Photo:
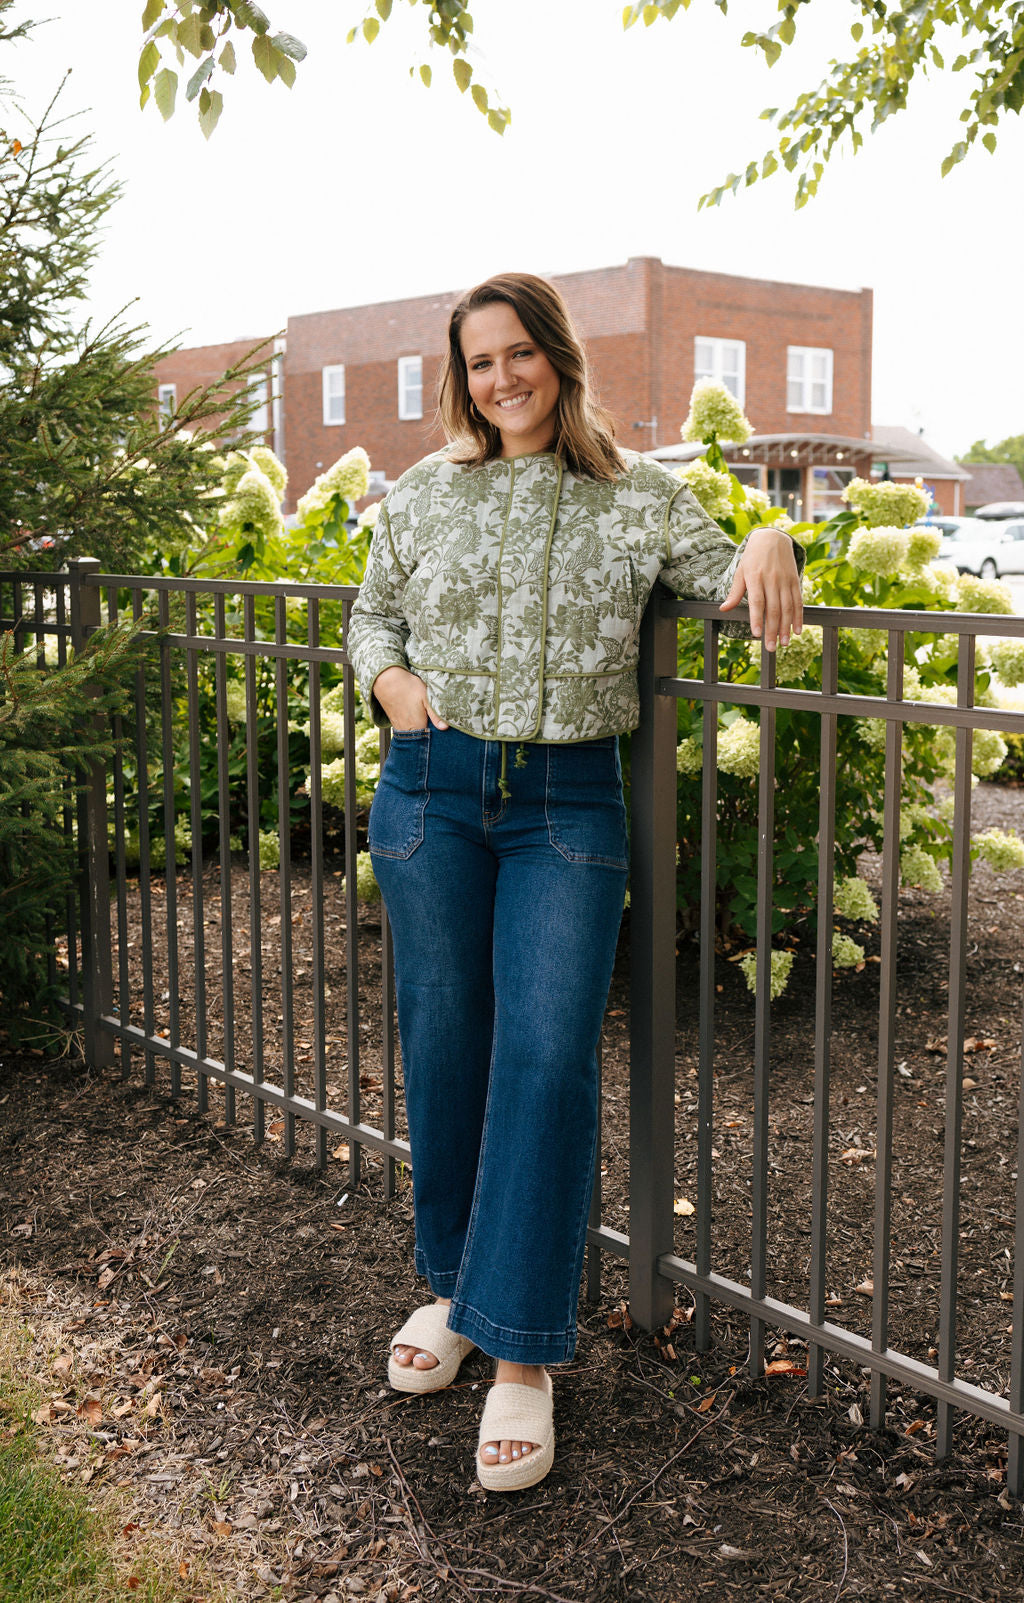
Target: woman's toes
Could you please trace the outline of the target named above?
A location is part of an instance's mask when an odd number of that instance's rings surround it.
[[[419,1369],[428,1369],[436,1367],[438,1361],[434,1355],[424,1351],[417,1351],[413,1359],[413,1366]]]

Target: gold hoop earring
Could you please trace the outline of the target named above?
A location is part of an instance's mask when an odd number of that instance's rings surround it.
[[[480,412],[475,402],[471,401],[470,406],[470,412],[481,424],[485,424],[486,421]]]

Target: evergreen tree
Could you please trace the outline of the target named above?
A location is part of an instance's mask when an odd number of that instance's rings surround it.
[[[157,415],[154,364],[172,348],[150,349],[144,331],[117,320],[95,329],[82,316],[101,225],[117,198],[118,188],[105,167],[91,161],[89,136],[77,134],[59,111],[60,89],[37,121],[24,114],[6,80],[0,78],[0,566],[54,569],[74,555],[96,555],[105,569],[124,571],[147,545],[173,549],[186,541],[208,512],[208,496],[220,478],[213,442],[243,432],[252,411],[249,380],[266,372],[269,356],[263,346],[216,384],[185,395],[172,419]],[[0,0],[0,45],[8,44],[27,30],[6,20],[14,0]]]

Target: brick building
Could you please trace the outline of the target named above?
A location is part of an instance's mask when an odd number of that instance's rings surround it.
[[[249,383],[255,407],[250,426],[272,444],[281,432],[281,369],[284,342],[261,336],[199,347],[184,348],[162,359],[154,368],[157,384],[157,404],[162,414],[168,415],[178,410],[193,389],[217,383],[232,369],[246,363],[251,354],[262,346],[258,367],[250,377]],[[214,416],[203,427],[214,429],[218,420]]]
[[[736,393],[760,436],[787,441],[757,474],[796,510],[810,503],[813,474],[849,476],[852,446],[870,452],[872,293],[784,283],[676,267],[642,256],[622,265],[554,277],[586,342],[599,395],[615,417],[620,443],[642,451],[677,445],[695,377],[714,376]],[[462,290],[289,318],[280,367],[273,438],[290,476],[290,506],[323,469],[354,445],[364,446],[381,481],[389,481],[443,440],[435,422],[435,383],[449,316]],[[161,383],[182,386],[219,352],[236,353],[246,342],[179,353],[162,364]]]

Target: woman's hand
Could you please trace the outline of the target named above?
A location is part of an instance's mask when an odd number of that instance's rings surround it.
[[[425,684],[418,676],[406,669],[396,665],[382,671],[373,682],[372,691],[383,708],[393,728],[397,730],[418,730],[427,728],[428,719],[437,729],[447,729],[448,725],[428,702]]]
[[[749,607],[751,631],[755,638],[762,638],[765,650],[774,651],[777,645],[787,646],[792,635],[802,631],[802,590],[791,538],[777,528],[765,527],[751,532],[737,569],[729,596],[720,608],[724,611],[735,607],[746,596]]]

